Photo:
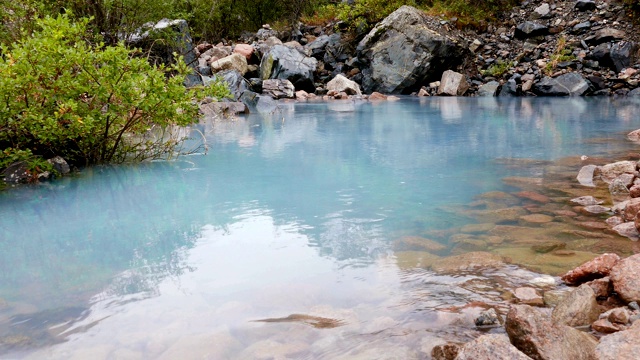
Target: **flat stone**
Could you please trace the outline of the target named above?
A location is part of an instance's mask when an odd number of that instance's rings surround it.
[[[595,198],[592,196],[583,196],[577,198],[571,199],[572,203],[584,206],[594,205],[598,205],[603,203],[604,201],[599,200]]]
[[[551,241],[546,241],[539,244],[531,245],[531,249],[537,253],[547,253],[558,250],[563,249],[566,247],[566,243],[561,241],[557,241],[549,240]]]
[[[597,215],[609,212],[611,211],[611,208],[602,206],[600,205],[588,205],[583,208],[583,213],[585,213],[589,215]]]
[[[407,236],[399,239],[394,242],[394,248],[401,250],[414,250],[431,252],[431,253],[443,251],[447,249],[447,246],[443,244],[433,240],[421,237],[415,236]]]
[[[542,214],[532,214],[528,215],[522,216],[519,219],[527,223],[538,224],[542,224],[551,222],[555,219],[554,218],[550,216]]]
[[[502,266],[504,263],[501,256],[486,252],[476,251],[478,252],[470,252],[459,255],[440,258],[433,263],[432,268],[434,271],[442,273],[452,273],[471,270],[475,268],[484,268]]]
[[[599,308],[594,291],[589,285],[584,284],[569,293],[554,309],[552,313],[552,319],[554,322],[574,327],[581,326],[590,325],[593,321],[597,320],[600,313]]]
[[[396,262],[401,269],[405,269],[422,268],[426,269],[431,268],[432,264],[437,261],[440,257],[427,252],[421,251],[396,251],[394,254],[396,258]]]
[[[532,191],[521,191],[515,194],[518,197],[531,200],[542,204],[546,204],[550,202],[551,200],[548,196]]]
[[[609,275],[610,271],[617,262],[620,261],[620,257],[616,254],[610,253],[605,253],[579,266],[563,275],[561,278],[565,283],[573,285],[574,284],[578,284],[595,279],[604,277]]]
[[[514,295],[519,304],[523,304],[535,306],[543,306],[544,302],[543,298],[536,289],[529,287],[519,287],[514,290]]]
[[[619,261],[613,266],[609,275],[613,284],[614,289],[622,299],[628,302],[636,301],[640,301],[640,276],[637,275],[640,274],[640,254],[636,254]]]
[[[610,322],[607,318],[602,318],[597,320],[591,324],[591,328],[596,331],[603,333],[613,333],[624,330],[628,328],[627,326],[615,323]]]
[[[487,334],[479,337],[463,346],[459,351],[456,360],[492,360],[499,359],[522,360],[531,360],[531,358],[523,353],[510,343],[508,337],[503,334]]]

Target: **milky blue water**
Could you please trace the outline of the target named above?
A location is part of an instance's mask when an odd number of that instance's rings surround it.
[[[501,180],[507,176],[536,176],[537,167],[505,166],[513,159],[555,160],[567,156],[585,155],[593,157],[637,149],[624,139],[627,132],[640,127],[639,105],[631,101],[596,99],[540,99],[404,98],[399,101],[383,102],[282,103],[275,113],[200,124],[197,128],[207,139],[207,153],[182,157],[176,161],[84,169],[76,176],[0,193],[0,358],[233,358],[384,358],[384,354],[419,358],[429,351],[424,339],[454,338],[447,315],[427,310],[452,300],[463,301],[474,296],[456,287],[457,279],[424,272],[407,273],[395,264],[392,242],[401,236],[420,236],[432,230],[457,228],[471,221],[450,210],[452,205],[469,203],[481,192],[511,190]],[[293,314],[318,314],[346,320],[347,325],[331,329],[319,329],[294,323],[268,324],[251,321]]]

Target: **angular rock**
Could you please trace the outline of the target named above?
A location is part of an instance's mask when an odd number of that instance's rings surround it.
[[[585,283],[591,287],[595,294],[597,298],[605,298],[610,296],[613,291],[613,287],[609,277],[608,276],[603,278],[593,280]]]
[[[233,52],[239,54],[243,56],[247,59],[247,62],[251,58],[254,52],[254,47],[248,44],[237,44],[234,48]]]
[[[60,156],[57,156],[46,161],[53,165],[53,167],[54,171],[60,175],[68,174],[70,172],[70,168],[68,164],[65,159]]]
[[[328,35],[321,35],[311,42],[305,45],[305,51],[309,51],[307,53],[318,60],[322,60],[324,56],[326,50],[325,49],[330,39]]]
[[[533,86],[533,92],[540,96],[583,96],[589,89],[589,84],[578,72],[571,72],[554,78],[550,77],[545,77]]]
[[[640,142],[640,129],[638,129],[631,132],[627,135],[627,138],[631,141],[636,142]],[[640,95],[640,90],[638,92]],[[639,87],[638,89],[640,89]]]
[[[242,75],[239,71],[235,70],[227,70],[216,73],[214,77],[225,82],[228,86],[229,89],[235,100],[238,100],[242,93],[250,88],[250,85],[246,79]],[[209,81],[205,77],[204,81],[204,85],[207,86]]]
[[[493,97],[496,95],[497,91],[500,86],[499,82],[495,81],[491,81],[487,83],[482,85],[481,85],[477,92],[477,96],[482,97]]]
[[[584,186],[591,187],[595,187],[594,180],[593,182],[594,177],[594,173],[598,166],[594,165],[587,165],[582,167],[577,176],[577,179],[580,184]]]
[[[640,275],[640,254],[636,254],[621,260],[611,269],[610,276],[614,289],[623,300],[629,302],[636,301],[640,301]]]
[[[578,0],[575,5],[574,8],[580,11],[591,11],[596,9],[596,5],[594,1],[592,0]]]
[[[503,334],[487,334],[479,337],[463,346],[455,359],[458,360],[492,360],[499,359],[522,360],[531,360],[531,358],[523,353],[510,343],[508,337]]]
[[[612,41],[617,40],[621,40],[625,38],[626,34],[624,31],[613,28],[604,28],[597,31],[596,32],[593,39],[589,43],[593,45],[598,45],[603,43]]]
[[[582,213],[586,214],[587,215],[597,215],[609,212],[611,211],[611,208],[602,206],[603,205],[590,205],[584,207]]]
[[[570,285],[580,284],[591,280],[608,276],[611,270],[618,261],[620,261],[620,257],[616,254],[610,253],[605,253],[571,270],[561,277],[561,280]]]
[[[252,113],[271,113],[277,109],[277,103],[271,97],[263,95],[258,94],[248,90],[243,92],[239,100],[243,102],[248,108]]]
[[[634,221],[637,215],[640,211],[640,198],[633,198],[626,202],[626,204],[622,212],[622,216],[623,220],[628,221]]]
[[[605,318],[602,318],[597,320],[591,324],[591,328],[596,331],[603,333],[613,333],[627,329],[627,326],[615,323],[612,322]]]
[[[314,79],[313,75],[317,66],[317,59],[306,56],[297,50],[283,45],[276,45],[263,55],[260,67],[260,75],[263,80],[270,79],[279,79],[288,80],[294,85],[296,90],[304,90],[308,92],[315,92]]]
[[[479,316],[474,320],[475,326],[486,326],[499,325],[501,324],[501,320],[494,308],[491,308],[482,312],[481,312]]]
[[[295,94],[295,89],[293,84],[289,80],[275,79],[268,79],[263,81],[262,86],[262,93],[269,96],[274,99],[289,98],[294,98]]]
[[[437,93],[438,95],[461,96],[468,90],[469,86],[464,75],[450,70],[446,70],[448,71],[443,72],[439,87]]]
[[[550,7],[548,3],[544,3],[539,6],[535,8],[532,14],[531,14],[533,19],[545,18],[549,15],[550,11]]]
[[[628,41],[621,41],[611,46],[610,55],[611,61],[613,65],[613,69],[618,72],[633,65],[637,57],[638,48],[638,44]]]
[[[543,298],[536,289],[529,287],[519,287],[514,290],[514,295],[519,304],[523,304],[535,306],[543,306],[544,302]]]
[[[11,184],[16,184],[32,182],[34,181],[33,176],[26,163],[22,161],[20,162],[16,162],[8,166],[5,170],[0,173],[0,178],[3,178],[4,182]]]
[[[525,22],[520,24],[516,27],[514,35],[516,39],[525,39],[540,36],[545,36],[550,32],[548,27],[538,23],[530,21]]]
[[[326,89],[329,91],[344,92],[349,95],[362,95],[359,85],[355,82],[347,78],[341,74],[339,74],[326,84]]]
[[[616,178],[624,173],[635,174],[637,170],[637,163],[634,161],[621,161],[609,164],[600,167],[600,175],[603,181],[604,181],[608,184],[612,182]]]
[[[518,96],[517,81],[513,78],[511,78],[503,85],[498,95],[500,97],[509,97]]]
[[[619,235],[627,238],[633,241],[638,241],[640,238],[640,233],[637,228],[634,222],[626,222],[615,226],[611,229]]]
[[[599,343],[596,348],[596,353],[599,360],[634,360],[638,358],[638,354],[640,354],[640,332],[640,321],[636,321],[632,327],[627,330],[618,332],[614,334],[608,335],[601,338]]]
[[[366,94],[375,91],[395,94],[415,92],[425,82],[431,81],[445,70],[453,68],[462,62],[469,50],[454,40],[429,28],[429,20],[425,13],[415,8],[405,5],[396,10],[375,26],[360,42],[357,47],[357,57],[364,64],[362,71],[364,76],[362,85]]]
[[[625,182],[621,179],[621,175],[609,183],[608,187],[611,198],[613,204],[617,204],[625,201],[630,199],[630,192]],[[633,218],[629,219],[630,220]]]
[[[243,55],[236,53],[223,58],[212,62],[210,66],[213,73],[215,73],[226,70],[233,70],[238,71],[242,76],[248,71],[248,67],[247,60]]]
[[[534,308],[527,305],[516,305],[511,307],[507,315],[505,326],[506,331],[513,345],[527,355],[534,359],[547,360],[596,360],[595,348],[597,344],[597,340],[588,334],[565,325],[552,323],[540,312]]]
[[[552,313],[552,320],[557,323],[574,327],[590,325],[593,321],[597,320],[600,314],[599,310],[599,306],[596,300],[596,296],[592,288],[588,284],[584,284],[569,293],[554,309]]]

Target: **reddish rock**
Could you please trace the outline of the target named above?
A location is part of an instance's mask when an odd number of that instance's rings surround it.
[[[605,277],[603,278],[597,279],[584,283],[591,287],[595,294],[596,298],[605,298],[609,296],[613,291],[613,287],[609,277]]]
[[[387,96],[378,92],[373,92],[373,93],[369,95],[368,99],[371,101],[387,100]]]
[[[515,298],[518,302],[518,303],[535,306],[543,306],[544,302],[543,298],[536,289],[529,287],[519,287],[514,290],[514,294]]]
[[[636,301],[640,301],[640,254],[637,254],[621,260],[611,269],[610,276],[614,289],[622,299],[628,302]]]
[[[527,355],[536,360],[596,360],[595,348],[597,344],[597,340],[588,334],[565,325],[555,324],[550,321],[539,311],[532,307],[525,305],[515,305],[510,308],[506,318],[505,329],[513,345]]]
[[[608,335],[601,338],[599,343],[596,348],[596,353],[599,360],[637,360],[640,353],[640,325],[640,321],[636,321],[632,327],[627,330],[618,332],[614,334]]]
[[[605,318],[597,320],[591,324],[591,328],[596,331],[603,333],[613,333],[624,330],[628,327],[627,326],[615,323],[611,323],[608,319]]]
[[[611,208],[602,206],[603,205],[591,205],[583,207],[581,212],[585,215],[599,215],[611,211]]]
[[[237,44],[234,49],[233,52],[239,54],[243,56],[248,60],[250,59],[254,51],[254,47],[248,44]]]
[[[614,226],[612,230],[621,236],[626,237],[636,242],[640,237],[640,233],[636,227],[635,222],[631,221],[632,222],[627,222]]]
[[[622,215],[623,213],[623,219],[626,221],[633,221],[640,210],[640,198],[634,198],[627,202],[626,206],[625,206]]]
[[[433,360],[454,360],[458,354],[461,347],[460,345],[452,343],[449,343],[441,345],[437,345],[432,349],[431,354]]]
[[[630,191],[630,195],[632,198],[636,198],[640,197],[640,185],[634,185],[628,190]]]
[[[515,195],[521,198],[527,199],[540,203],[545,204],[550,202],[550,198],[544,195],[531,191],[523,191],[516,193],[517,194]]]
[[[579,284],[591,280],[603,277],[608,276],[612,268],[621,258],[616,254],[611,253],[607,253],[599,256],[590,261],[589,261],[566,273],[561,279],[568,284]]]
[[[456,360],[492,360],[499,359],[522,360],[531,360],[531,358],[523,353],[510,343],[508,337],[503,334],[490,334],[481,336],[470,342],[464,345],[457,355]]]
[[[552,313],[552,320],[556,323],[567,325],[572,327],[589,325],[599,318],[600,312],[595,293],[589,285],[584,284],[569,293],[554,309]]]
[[[621,175],[626,173],[631,174],[635,174],[637,164],[633,161],[621,161],[614,163],[605,165],[600,168],[600,173],[602,180],[609,184],[616,178]]]
[[[597,199],[592,196],[584,196],[572,199],[571,200],[572,203],[584,206],[594,205],[598,205],[603,203],[603,201]]]
[[[624,221],[621,217],[617,216],[612,216],[605,220],[605,221],[610,227],[614,227],[623,223],[624,223]]]

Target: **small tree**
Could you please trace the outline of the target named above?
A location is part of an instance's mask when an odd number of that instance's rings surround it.
[[[88,18],[72,23],[65,14],[55,18],[45,17],[37,22],[38,29],[31,35],[2,49],[3,56],[0,60],[0,169],[4,158],[15,160],[16,154],[59,155],[77,164],[83,165],[155,158],[170,155],[182,138],[167,135],[166,131],[176,125],[181,126],[188,125],[197,119],[198,108],[193,100],[195,93],[185,90],[183,83],[187,68],[181,59],[171,68],[151,66],[145,58],[121,44],[115,46],[93,45],[84,37],[87,30]],[[218,88],[223,96],[226,89]]]

